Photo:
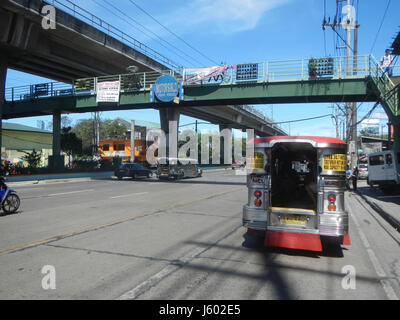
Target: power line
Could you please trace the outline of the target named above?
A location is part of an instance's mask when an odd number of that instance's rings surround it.
[[[219,63],[214,61],[195,48],[175,33],[168,28],[162,24],[156,19],[146,11],[138,5],[132,0],[129,0],[132,4],[158,24],[181,41],[184,43],[193,50],[200,54],[201,56],[210,61],[214,64],[218,65]]]
[[[378,38],[380,31],[382,27],[388,11],[391,1],[392,0],[388,0],[388,3],[385,10],[383,17],[381,21],[380,26],[375,37],[375,39],[371,48],[370,53],[371,54],[374,47]]]
[[[172,51],[172,50],[161,43],[158,43],[162,46],[168,50],[179,56],[179,57],[183,59],[187,62],[192,63],[194,61],[201,64],[200,62],[183,51],[159,36],[155,33],[134,19],[119,9],[107,0],[101,0],[105,3],[133,22],[141,27],[144,31],[140,29],[136,26],[131,23],[124,18],[112,12],[113,14],[124,21],[128,24],[144,34],[148,37],[153,40],[155,40],[155,37],[168,45],[177,51],[180,52],[191,59],[192,61],[187,60],[187,59],[176,52]],[[109,9],[104,6],[100,3],[96,2],[99,0],[91,0],[94,2],[98,5],[105,9],[109,11]],[[152,34],[154,37],[148,34],[148,33]],[[146,31],[149,33],[144,32]]]
[[[333,114],[328,114],[326,115],[320,116],[308,118],[295,120],[280,122],[270,123],[273,124],[284,124],[289,123],[300,122],[312,120],[328,117],[331,117],[332,115]]]

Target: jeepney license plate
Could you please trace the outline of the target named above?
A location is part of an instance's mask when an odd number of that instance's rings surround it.
[[[281,223],[288,224],[305,225],[306,225],[306,218],[305,216],[291,215],[284,215],[282,216],[281,217]]]

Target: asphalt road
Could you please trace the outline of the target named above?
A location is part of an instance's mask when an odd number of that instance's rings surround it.
[[[154,179],[136,181],[108,179],[82,182],[42,184],[16,187],[23,203],[19,214],[0,217],[0,299],[118,299],[205,300],[314,299],[398,299],[400,295],[400,234],[382,218],[358,195],[347,192],[346,203],[351,216],[350,225],[351,246],[337,250],[326,248],[320,253],[271,248],[265,248],[260,240],[247,236],[241,224],[242,206],[247,200],[246,178],[227,170],[221,171],[205,172],[203,177],[175,182],[160,182]],[[55,277],[48,281],[50,273],[43,266],[54,266]],[[45,284],[55,284],[55,289],[49,288]]]

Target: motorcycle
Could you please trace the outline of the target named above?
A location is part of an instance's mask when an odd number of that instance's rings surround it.
[[[12,214],[16,212],[19,208],[20,206],[20,199],[16,192],[8,187],[5,182],[8,175],[6,172],[6,176],[1,176],[0,177],[0,205],[3,210],[5,214]]]

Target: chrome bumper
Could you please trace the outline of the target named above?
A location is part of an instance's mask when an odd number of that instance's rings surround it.
[[[340,214],[334,214],[326,213],[320,215],[319,222],[319,229],[320,235],[333,236],[343,236],[348,234],[349,226],[349,218],[346,213]]]
[[[243,208],[243,226],[244,226],[251,229],[258,230],[263,230],[263,231],[267,230],[267,211],[262,209],[257,209],[249,208],[247,204]]]

